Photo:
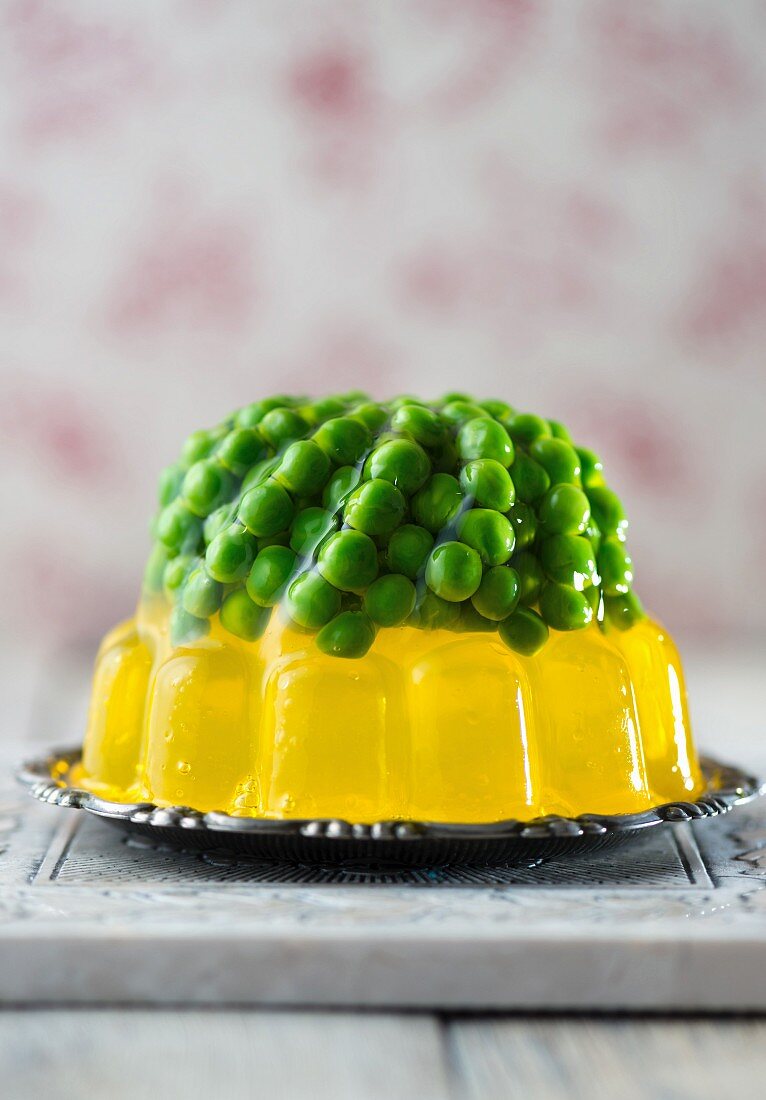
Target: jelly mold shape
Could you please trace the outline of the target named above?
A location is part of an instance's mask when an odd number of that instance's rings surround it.
[[[71,780],[101,797],[269,819],[338,818],[363,824],[387,819],[477,823],[558,815],[638,813],[670,800],[691,800],[704,786],[689,727],[682,667],[666,630],[647,618],[623,633],[592,627],[570,634],[556,634],[535,657],[523,657],[506,649],[495,635],[403,628],[381,632],[367,656],[352,661],[322,655],[308,638],[274,616],[263,638],[251,644],[232,637],[215,618],[208,637],[173,649],[168,636],[166,607],[142,604],[135,619],[106,636],[97,660],[91,708],[82,761]]]

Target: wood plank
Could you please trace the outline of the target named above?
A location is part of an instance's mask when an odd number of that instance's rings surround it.
[[[396,1100],[413,1095],[420,1100],[445,1100],[448,1094],[439,1025],[431,1018],[373,1014],[277,1013],[230,1011],[138,1011],[105,1009],[98,1011],[34,1010],[0,1012],[0,1090],[5,1100],[26,1100],[35,1095],[55,1096],[58,1100],[79,1100],[88,1095],[108,1096],[112,1100],[133,1099],[140,1094],[184,1096],[184,1100],[220,1098],[250,1100],[254,1096],[319,1100]]]
[[[708,1021],[683,1019],[634,1020],[569,1019],[531,1020],[513,1019],[452,1022],[447,1029],[447,1050],[454,1078],[454,1095],[461,1100],[490,1100],[495,1097],[546,1100],[683,1100],[696,1095],[761,1096],[766,1065],[766,1021],[738,1019]]]

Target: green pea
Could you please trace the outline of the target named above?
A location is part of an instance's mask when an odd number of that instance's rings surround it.
[[[500,566],[509,560],[514,549],[515,539],[513,527],[507,518],[499,512],[491,509],[472,508],[462,513],[457,522],[457,533],[460,540],[475,549],[484,563],[491,566]]]
[[[271,536],[258,538],[255,540],[256,546],[256,555],[263,549],[273,546],[278,546],[288,548],[290,545],[290,531],[287,530]]]
[[[371,438],[369,429],[360,421],[346,417],[337,417],[325,421],[316,431],[313,438],[315,442],[335,464],[340,466],[353,465],[358,462],[370,446]]]
[[[326,421],[331,418],[341,415],[345,410],[348,403],[341,398],[336,396],[327,396],[314,402],[312,406],[314,411],[315,416],[320,423]]]
[[[478,405],[468,400],[457,399],[446,403],[441,410],[441,414],[442,418],[452,424],[457,425],[461,424],[465,421],[478,417],[483,417],[490,418],[490,414]]]
[[[339,613],[341,602],[340,593],[316,571],[303,572],[289,584],[286,591],[284,605],[289,616],[299,626],[312,631],[320,629]]]
[[[529,551],[525,551],[513,557],[513,565],[519,575],[520,591],[520,604],[529,605],[536,603],[545,578],[543,570],[537,557]]]
[[[473,498],[476,504],[502,512],[508,511],[515,498],[514,484],[507,470],[501,463],[491,459],[477,459],[467,463],[460,473],[460,484],[466,496]]]
[[[362,611],[363,607],[363,602],[362,595],[358,593],[346,592],[341,592],[341,611]]]
[[[464,402],[471,403],[473,399],[471,395],[462,391],[449,391],[441,396],[441,397],[435,404],[443,406],[453,402]]]
[[[162,582],[162,587],[167,598],[172,601],[176,598],[197,561],[197,557],[187,554],[182,554],[169,561],[164,570]]]
[[[166,547],[158,543],[152,549],[145,568],[142,585],[144,590],[149,593],[162,591],[164,572],[170,558]]]
[[[227,595],[222,604],[220,614],[221,625],[232,634],[246,641],[252,642],[260,638],[266,630],[271,614],[271,609],[259,606],[251,599],[245,590],[240,588]]]
[[[510,438],[504,427],[496,421],[485,416],[472,419],[463,423],[457,435],[457,449],[460,458],[466,462],[477,459],[489,459],[497,461],[504,467],[510,467],[514,457],[514,449]]]
[[[199,618],[207,618],[214,614],[220,606],[223,595],[223,585],[208,574],[204,567],[199,567],[189,574],[183,590],[182,602],[186,611]]]
[[[274,450],[278,451],[285,447],[289,442],[299,439],[304,436],[308,428],[306,421],[297,413],[293,410],[288,408],[275,408],[266,413],[260,422],[259,429],[263,438]]]
[[[550,479],[551,484],[568,483],[580,485],[581,464],[576,451],[571,445],[562,439],[554,438],[541,438],[530,444],[529,455],[544,468]]]
[[[548,577],[556,582],[569,585],[581,592],[585,587],[599,583],[592,545],[587,538],[581,536],[565,535],[554,535],[543,540],[540,550],[540,561]]]
[[[208,634],[210,629],[210,623],[208,619],[195,616],[191,614],[179,603],[172,610],[169,617],[170,637],[172,646],[182,646]]]
[[[500,416],[496,418],[502,425],[510,435],[510,428],[514,418],[517,414],[514,409],[510,416]],[[518,452],[520,444],[516,441],[512,440],[515,452]]]
[[[205,519],[203,525],[203,535],[205,543],[208,544],[223,530],[232,524],[236,516],[237,507],[236,503],[230,502],[222,505],[209,514]]]
[[[531,609],[520,608],[498,625],[498,632],[502,641],[512,650],[528,657],[535,655],[546,643],[549,635],[548,628],[540,616]]]
[[[613,537],[603,540],[598,553],[598,569],[605,595],[612,597],[627,593],[633,581],[632,561],[622,542]]]
[[[431,471],[429,459],[422,447],[417,442],[396,438],[383,443],[375,448],[365,463],[365,477],[382,479],[391,483],[408,496],[416,492],[427,480]]]
[[[249,490],[241,500],[238,513],[240,519],[251,533],[259,537],[267,537],[286,529],[291,522],[294,512],[294,505],[290,496],[282,486],[272,479]]]
[[[605,486],[590,486],[588,490],[588,498],[595,522],[604,536],[614,536],[621,540],[625,538],[628,525],[628,521],[621,502],[617,494]]]
[[[538,519],[548,534],[579,534],[585,531],[591,516],[589,501],[583,491],[572,485],[560,484],[552,487],[541,500],[538,510]]]
[[[258,606],[271,607],[278,602],[295,568],[297,560],[296,555],[290,548],[282,546],[270,546],[262,549],[258,553],[247,577],[246,589],[249,596]]]
[[[517,449],[514,461],[511,467],[511,475],[515,487],[517,499],[525,503],[532,503],[538,500],[550,487],[550,478],[542,466],[522,451]]]
[[[569,586],[549,581],[544,585],[539,598],[540,613],[547,624],[554,629],[561,631],[568,631],[585,628],[593,619],[593,610],[588,600],[584,594]]]
[[[199,517],[204,518],[230,498],[234,487],[231,475],[217,460],[208,459],[199,461],[190,467],[185,476],[182,489],[183,499],[189,510]]]
[[[301,418],[306,425],[307,431],[314,431],[318,426],[321,421],[316,412],[314,405],[310,403],[305,403],[296,406],[294,410]]]
[[[416,590],[411,580],[400,574],[393,573],[377,578],[364,593],[363,607],[370,619],[379,626],[390,627],[398,626],[405,622],[414,610],[416,601]]]
[[[371,447],[364,461],[363,468],[368,468],[369,458],[373,450],[378,448],[383,444],[395,440],[401,439],[401,436],[386,427],[375,434]]]
[[[514,442],[528,445],[540,438],[552,436],[551,429],[547,420],[537,415],[524,413],[517,413],[508,425],[508,431]]]
[[[494,418],[505,421],[511,420],[515,414],[515,410],[505,402],[495,399],[490,399],[479,402],[480,407],[490,414]]]
[[[572,445],[573,441],[571,435],[566,427],[561,422],[549,418],[548,423],[553,437]]]
[[[209,456],[226,433],[225,427],[209,430],[199,430],[192,433],[186,440],[182,449],[182,460],[184,465],[188,467]]]
[[[329,511],[334,512],[340,508],[347,498],[359,484],[361,480],[361,472],[357,467],[349,466],[343,466],[337,469],[325,486],[322,497],[323,506]]]
[[[581,475],[582,483],[589,489],[592,487],[603,485],[603,465],[598,455],[590,449],[576,447],[581,466]]]
[[[375,640],[375,629],[367,615],[360,611],[343,611],[324,626],[316,636],[316,646],[324,653],[330,656],[349,659],[359,659],[365,656]]]
[[[310,496],[322,490],[328,479],[330,471],[330,460],[321,448],[312,440],[301,440],[293,443],[288,446],[274,475],[275,479],[296,496]]]
[[[633,591],[615,596],[605,596],[605,615],[609,624],[620,631],[625,631],[631,628],[645,616],[642,604]]]
[[[241,494],[243,495],[250,489],[268,480],[271,475],[278,469],[280,462],[280,456],[274,456],[256,463],[248,472],[245,476],[241,486]]]
[[[594,552],[597,556],[602,540],[602,534],[592,515],[591,518],[585,530],[584,534],[590,542]]]
[[[507,515],[515,535],[515,548],[518,552],[531,546],[535,539],[537,531],[537,520],[533,508],[517,499],[508,511]]]
[[[593,611],[594,619],[601,623],[604,617],[603,596],[602,590],[599,586],[594,584],[584,589],[583,593]]]
[[[424,403],[417,397],[411,394],[403,394],[395,397],[387,403],[390,409],[396,411],[401,407],[407,405],[423,405]]]
[[[417,442],[426,447],[431,447],[440,443],[445,438],[445,425],[437,413],[431,409],[421,405],[410,404],[399,407],[395,412],[391,421],[392,426],[396,431],[408,434]]]
[[[156,528],[156,537],[170,550],[176,552],[193,549],[197,546],[202,532],[202,525],[199,517],[195,516],[181,500],[175,500],[161,511],[157,519]]]
[[[299,557],[307,557],[313,555],[320,544],[338,525],[338,518],[334,515],[319,507],[312,506],[303,509],[298,512],[293,520],[290,532],[289,545]]]
[[[445,435],[444,439],[429,449],[430,456],[434,473],[449,473],[455,470],[458,464],[458,459],[457,450],[454,442],[451,437]]]
[[[262,438],[258,431],[253,428],[237,428],[227,434],[221,443],[216,455],[218,460],[237,477],[243,477],[254,464],[264,459],[266,449]]]
[[[256,427],[267,413],[273,409],[285,408],[286,402],[285,398],[278,396],[257,401],[239,410],[235,416],[236,427],[247,428]]]
[[[323,545],[319,554],[318,569],[322,576],[337,589],[344,591],[361,592],[374,581],[378,573],[378,553],[375,544],[368,535],[354,529],[345,529],[332,535]]]
[[[161,507],[165,507],[177,498],[180,493],[185,474],[184,468],[179,463],[165,467],[161,472],[158,485],[158,499]]]
[[[461,604],[445,600],[429,590],[417,600],[415,608],[407,623],[420,629],[433,630],[441,629],[452,630],[458,623],[461,616]]]
[[[431,533],[424,528],[413,524],[404,524],[394,531],[389,542],[386,554],[386,562],[391,571],[405,576],[414,581],[424,572],[426,561],[433,547],[434,539]]]
[[[398,526],[404,515],[406,508],[406,501],[401,492],[390,482],[380,479],[374,479],[360,485],[347,500],[344,510],[344,520],[347,525],[368,535],[379,536],[388,534]]]
[[[518,573],[512,568],[504,566],[497,566],[491,568],[485,573],[477,590],[471,598],[474,608],[485,618],[495,621],[505,620],[516,608],[520,598],[520,581]]]
[[[480,557],[474,549],[460,542],[450,541],[437,545],[431,553],[426,564],[425,576],[426,582],[433,592],[440,597],[451,602],[458,602],[471,597],[478,588],[482,578],[482,567]]]
[[[205,564],[208,572],[214,579],[226,584],[236,583],[243,580],[247,576],[255,555],[254,539],[246,530],[237,524],[233,524],[218,534],[206,549]]]
[[[371,432],[376,432],[385,424],[388,419],[388,412],[386,408],[378,404],[370,402],[366,402],[355,406],[350,411],[349,415],[353,418],[360,420]]]
[[[484,633],[494,633],[497,629],[497,622],[484,616],[478,612],[471,601],[466,601],[459,605],[448,605],[454,607],[459,606],[459,618],[453,629],[463,633],[477,632]]]

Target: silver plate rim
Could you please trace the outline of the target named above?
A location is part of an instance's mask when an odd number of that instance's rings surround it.
[[[475,841],[512,840],[541,841],[625,834],[655,826],[723,815],[766,792],[766,783],[734,765],[726,764],[706,755],[699,759],[708,786],[696,800],[666,802],[636,814],[584,814],[573,818],[554,815],[523,821],[512,819],[488,823],[456,823],[393,820],[364,824],[338,819],[306,819],[270,820],[233,816],[223,812],[202,812],[187,806],[160,807],[152,803],[120,803],[67,783],[67,774],[81,759],[81,748],[68,748],[22,763],[15,776],[39,802],[80,810],[125,825],[267,838],[282,837],[322,840],[409,841],[466,839]]]

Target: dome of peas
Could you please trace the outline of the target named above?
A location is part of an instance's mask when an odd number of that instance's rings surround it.
[[[216,614],[225,631],[251,642],[261,637],[274,613],[299,630],[312,633],[322,653],[354,659],[367,653],[379,630],[400,627],[494,632],[507,647],[529,656],[544,646],[550,631],[573,631],[597,622],[603,629],[627,629],[644,614],[632,588],[632,564],[625,545],[627,521],[619,498],[605,483],[601,461],[591,450],[577,446],[561,423],[518,411],[500,400],[477,401],[464,394],[450,394],[432,403],[406,396],[382,403],[354,393],[319,399],[272,397],[244,407],[212,429],[194,432],[185,442],[179,461],[161,472],[158,511],[153,524],[154,545],[145,574],[144,592],[170,601],[171,641],[181,645],[207,633]]]

